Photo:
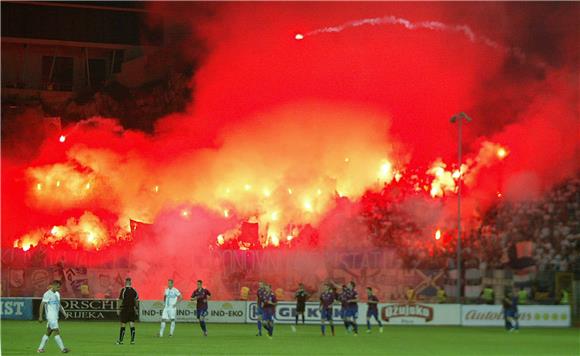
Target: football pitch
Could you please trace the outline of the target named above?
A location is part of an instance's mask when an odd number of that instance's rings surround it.
[[[357,337],[347,333],[342,325],[337,327],[335,337],[330,336],[322,337],[319,326],[299,326],[294,333],[289,325],[277,324],[273,338],[255,336],[257,330],[255,325],[221,324],[208,324],[209,336],[204,338],[198,325],[189,323],[178,323],[173,337],[159,338],[155,336],[159,329],[159,323],[137,323],[136,345],[130,345],[128,327],[124,345],[115,345],[120,326],[115,322],[83,322],[60,320],[60,326],[64,342],[74,355],[307,355],[483,355],[580,355],[580,332],[578,328],[557,329],[537,328],[524,329],[517,333],[508,333],[500,328],[386,326],[382,335],[375,326],[372,333],[367,335],[365,326]],[[36,352],[46,324],[30,321],[2,321],[1,344],[2,355],[29,355]],[[61,354],[52,336],[46,347],[46,355]]]

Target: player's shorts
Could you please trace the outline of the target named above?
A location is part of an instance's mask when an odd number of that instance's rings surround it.
[[[367,318],[370,318],[374,316],[377,320],[378,318],[378,309],[367,309]]]
[[[506,318],[510,317],[508,318],[517,318],[517,312],[513,310],[508,310],[504,312],[504,317]]]
[[[346,310],[345,316],[348,318],[352,318],[356,319],[358,316],[358,307],[356,306],[349,306]]]
[[[47,329],[53,330],[58,329],[59,329],[58,319],[47,319]]]
[[[198,308],[196,310],[196,317],[199,319],[208,315],[208,306],[204,306],[206,307]]]
[[[259,304],[257,304],[256,309],[256,315],[262,317],[263,315],[263,309],[261,305]]]
[[[135,311],[135,309],[131,307],[131,308],[126,309],[122,309],[120,312],[119,318],[121,323],[134,322],[137,318]]]
[[[162,319],[165,320],[174,320],[176,317],[176,312],[177,308],[167,308],[167,307],[163,309],[162,315]]]
[[[296,312],[299,313],[304,313],[305,311],[305,303],[297,303],[296,308]]]
[[[325,308],[321,310],[321,320],[325,320],[330,321],[332,320],[333,313],[333,309],[331,308]]]
[[[341,307],[340,314],[341,318],[344,319],[346,318],[346,314],[347,308],[345,307]]]
[[[263,320],[266,321],[272,321],[274,320],[275,310],[276,309],[270,308],[264,308],[263,311]]]

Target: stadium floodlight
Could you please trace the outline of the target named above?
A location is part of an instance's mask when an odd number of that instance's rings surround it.
[[[458,166],[460,174],[458,179],[457,200],[458,205],[457,210],[458,213],[457,218],[457,288],[457,298],[459,303],[461,303],[461,196],[462,176],[461,172],[462,156],[462,121],[471,122],[472,118],[468,116],[465,112],[461,112],[451,117],[450,121],[452,124],[457,123],[458,125]]]
[[[468,116],[465,112],[461,112],[461,113],[455,115],[451,117],[450,122],[453,123],[457,122],[459,120],[464,119],[468,122],[472,122],[472,118]]]

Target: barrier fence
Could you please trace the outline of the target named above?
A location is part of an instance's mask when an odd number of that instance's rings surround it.
[[[435,325],[490,326],[499,327],[504,325],[502,306],[498,305],[423,304],[379,303],[378,308],[380,321],[386,325]],[[571,327],[571,309],[569,305],[523,305],[518,307],[521,327]],[[117,320],[116,299],[64,299],[60,302],[72,320]],[[206,320],[210,322],[223,323],[254,323],[258,320],[256,301],[210,301]],[[1,320],[35,320],[38,316],[40,298],[0,298]],[[139,301],[139,321],[144,322],[160,322],[164,305],[163,301],[151,300]],[[295,322],[296,304],[292,302],[279,302],[276,308],[275,321],[280,324],[290,324]],[[196,322],[196,302],[183,301],[178,304],[176,321],[181,322]],[[316,324],[320,323],[320,311],[316,302],[307,302],[305,312],[305,324]],[[366,323],[367,303],[359,303],[357,322],[361,324]],[[333,308],[333,320],[338,323],[342,321],[340,307],[336,304]]]

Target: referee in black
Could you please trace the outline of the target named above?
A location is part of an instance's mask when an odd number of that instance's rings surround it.
[[[302,318],[302,324],[306,323],[305,322],[305,310],[306,302],[310,295],[309,294],[305,289],[303,283],[300,283],[298,289],[295,294],[295,298],[297,302],[296,307],[295,324],[298,325],[298,320],[300,314]],[[293,325],[291,330],[296,331],[295,325],[294,327]]]
[[[121,289],[118,302],[117,312],[119,316],[121,325],[120,328],[119,340],[117,342],[118,345],[122,345],[126,330],[125,326],[128,321],[130,324],[131,340],[131,344],[135,344],[135,328],[134,323],[136,319],[136,311],[138,299],[137,291],[131,286],[132,283],[131,278],[126,278],[125,283],[125,287]]]

